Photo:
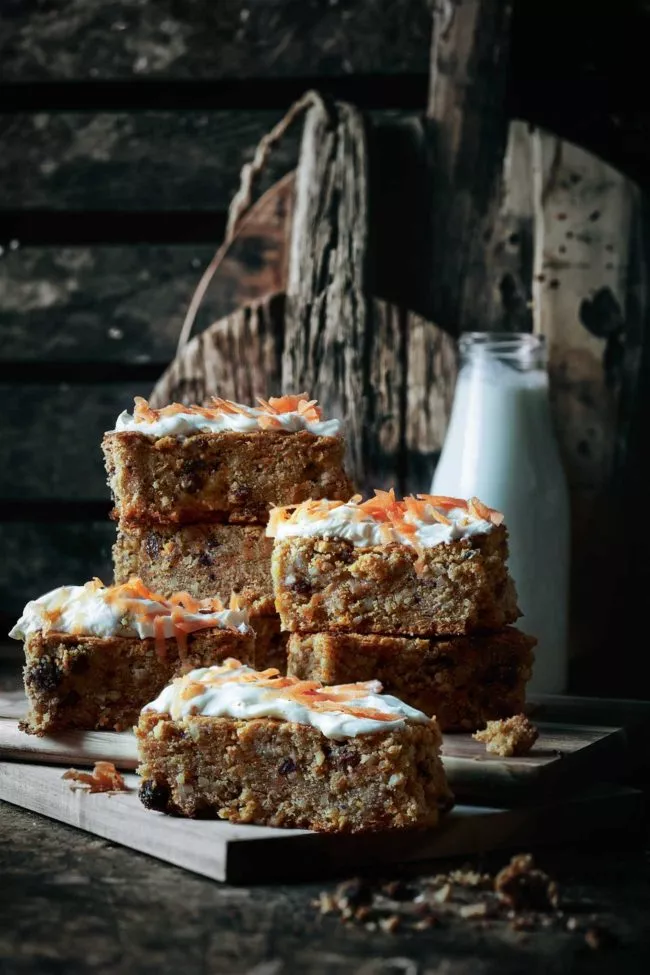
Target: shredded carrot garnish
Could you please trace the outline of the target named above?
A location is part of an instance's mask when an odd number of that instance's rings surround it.
[[[94,768],[92,773],[80,771],[75,769],[70,769],[63,774],[62,778],[73,782],[72,789],[88,787],[87,791],[91,793],[107,793],[128,791],[123,777],[116,769],[113,763],[105,761],[99,761],[94,764]]]
[[[228,658],[222,666],[212,668],[199,680],[192,679],[189,675],[175,679],[179,700],[188,701],[204,693],[212,686],[216,686],[233,681],[238,684],[253,684],[264,689],[271,697],[276,696],[291,700],[311,710],[322,712],[341,712],[358,717],[381,721],[391,721],[395,719],[394,713],[387,713],[359,703],[365,697],[382,692],[382,684],[377,680],[334,686],[323,686],[319,681],[303,680],[290,676],[280,676],[279,671],[272,668],[261,672],[250,671],[233,675],[233,671],[240,669],[242,664],[234,658]]]
[[[168,417],[183,413],[203,417],[211,421],[223,415],[241,415],[255,419],[261,429],[283,428],[278,417],[290,413],[296,413],[310,423],[322,420],[322,411],[316,400],[310,400],[305,392],[297,395],[287,395],[279,397],[271,397],[267,400],[258,397],[259,408],[255,408],[217,397],[211,397],[209,406],[189,405],[174,403],[159,409],[150,408],[147,400],[136,396],[133,414],[136,421],[144,424],[153,423],[162,417]]]
[[[354,495],[346,505],[350,521],[372,521],[377,525],[385,544],[400,538],[404,541],[417,534],[418,524],[434,524],[452,525],[453,521],[451,514],[454,509],[463,513],[463,517],[487,521],[496,526],[503,523],[503,515],[475,498],[466,501],[459,498],[421,494],[398,500],[392,487],[389,491],[376,490],[374,497],[363,501],[360,495]],[[306,521],[318,521],[324,519],[336,508],[346,503],[339,501],[321,500],[317,501],[309,500],[301,504],[271,508],[266,534],[272,537],[276,536],[281,525],[287,523],[295,524]]]

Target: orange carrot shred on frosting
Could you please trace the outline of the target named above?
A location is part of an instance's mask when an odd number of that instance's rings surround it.
[[[147,400],[142,397],[135,397],[133,415],[136,422],[152,423],[163,417],[168,417],[183,413],[200,416],[209,419],[215,419],[223,415],[241,415],[255,419],[262,429],[281,427],[278,417],[287,413],[297,413],[308,421],[317,422],[322,419],[322,410],[318,405],[317,400],[310,400],[305,392],[297,395],[287,395],[280,397],[271,397],[267,400],[258,397],[258,402],[264,413],[260,414],[259,409],[218,397],[211,397],[209,406],[191,405],[173,403],[158,409],[151,408]]]
[[[468,501],[452,497],[421,494],[398,500],[393,489],[388,491],[376,490],[375,496],[362,502],[361,495],[354,495],[347,504],[351,520],[358,518],[370,518],[378,524],[381,530],[387,529],[386,540],[389,541],[389,531],[392,526],[404,535],[413,535],[417,530],[415,522],[431,523],[435,521],[447,525],[453,524],[448,512],[457,508],[477,519],[490,521],[495,526],[501,525],[504,519],[502,514],[474,498]],[[341,501],[309,500],[299,504],[271,508],[267,531],[270,536],[276,535],[280,525],[286,522],[297,523],[303,520],[318,521],[336,508],[347,503]]]
[[[238,683],[253,684],[264,689],[270,693],[281,692],[282,696],[313,710],[349,713],[354,716],[384,721],[394,720],[394,714],[388,714],[358,703],[358,699],[382,691],[382,684],[378,681],[368,681],[335,686],[324,686],[319,682],[280,675],[278,670],[271,668],[261,672],[253,671],[233,676],[232,671],[242,667],[239,661],[229,658],[212,673],[207,673],[202,681],[193,680],[189,676],[177,678],[174,682],[178,687],[180,700],[188,700],[203,693],[207,686],[222,684],[234,679]]]

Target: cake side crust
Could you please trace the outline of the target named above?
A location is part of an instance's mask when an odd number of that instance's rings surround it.
[[[175,677],[190,670],[219,663],[229,657],[235,657],[245,663],[256,665],[254,636],[230,630],[204,630],[188,635],[186,652],[181,651],[174,639],[165,640],[164,653],[157,651],[155,640],[124,637],[103,638],[51,632],[45,637],[40,631],[29,635],[24,644],[25,657],[24,682],[30,708],[22,730],[39,735],[70,729],[125,730],[137,722],[140,709],[156,697],[165,685]]]
[[[442,731],[473,731],[484,726],[487,721],[510,716],[524,710],[526,684],[532,673],[534,639],[512,627],[493,633],[473,636],[436,639],[350,634],[292,634],[289,641],[287,670],[290,675],[331,685],[378,679],[386,691],[436,719]]]
[[[115,581],[121,584],[133,576],[139,576],[146,585],[166,595],[183,590],[198,599],[217,596],[227,603],[233,591],[240,596],[242,604],[253,614],[266,615],[275,613],[271,574],[272,540],[266,537],[264,528],[248,525],[197,524],[173,527],[147,526],[120,526],[113,550]]]
[[[341,832],[372,831],[391,828],[419,828],[436,826],[441,809],[449,808],[451,800],[439,754],[440,734],[434,722],[423,724],[407,722],[405,726],[388,732],[338,740],[329,739],[310,726],[264,718],[249,720],[192,716],[176,722],[167,715],[143,711],[136,732],[142,763],[138,771],[143,781],[140,798],[151,809],[188,816],[214,816],[234,822]]]
[[[276,605],[284,629],[293,632],[335,632],[424,635],[466,634],[482,630],[497,630],[515,621],[519,615],[514,584],[507,569],[507,534],[505,528],[499,527],[488,533],[428,548],[421,555],[422,566],[416,566],[418,551],[403,543],[362,549],[343,539],[295,538],[276,540],[272,558],[272,572]]]
[[[199,433],[183,439],[168,437],[152,440],[137,432],[112,432],[105,435],[102,443],[109,483],[121,523],[156,525],[206,522],[266,524],[270,506],[298,503],[311,497],[347,500],[352,493],[352,486],[343,469],[345,444],[342,438],[318,436],[305,431],[290,433],[260,431],[252,433]]]

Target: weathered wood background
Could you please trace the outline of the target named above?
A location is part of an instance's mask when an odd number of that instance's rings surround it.
[[[430,91],[431,0],[219,0],[152,4],[139,0],[59,0],[5,0],[0,9],[0,439],[4,450],[0,486],[0,616],[7,623],[27,598],[61,582],[109,574],[109,549],[113,534],[98,439],[135,393],[149,390],[172,358],[189,297],[225,230],[227,209],[241,170],[260,138],[310,86],[365,109],[373,122],[373,156],[389,174],[370,173],[384,187],[382,223],[370,216],[376,256],[370,288],[379,305],[370,309],[375,319],[421,348],[420,326],[396,322],[381,300],[400,303],[407,294],[411,311],[428,315],[433,284],[418,263],[417,181],[407,188],[392,176],[405,162],[417,173],[420,118],[450,97],[444,78]],[[589,148],[647,190],[650,155],[650,112],[646,98],[645,51],[650,12],[642,0],[620,4],[613,19],[605,6],[519,0],[512,15],[507,112]],[[625,273],[615,273],[606,230],[602,236],[603,292],[581,311],[587,353],[596,361],[607,351],[607,369],[576,389],[569,363],[555,363],[568,395],[587,409],[596,396],[613,396],[626,421],[616,427],[622,466],[616,468],[620,504],[639,506],[645,494],[634,467],[647,431],[650,366],[643,322],[634,319],[634,310],[645,309],[643,197],[635,202],[626,253]],[[513,193],[503,201],[496,261],[509,327],[531,327],[531,202]],[[220,273],[219,286],[209,290],[197,320],[196,332],[249,300],[277,290],[280,273],[273,253],[261,249],[253,231]],[[541,188],[549,221],[566,203],[550,140],[535,149],[524,127],[511,131],[507,166],[527,167],[526,152],[538,152],[538,171],[552,170]],[[580,274],[580,254],[566,268],[558,235],[549,273],[537,267],[535,286],[551,288],[557,297],[556,323],[576,314],[561,304],[565,288]],[[642,583],[625,556],[618,567],[602,567],[601,586],[608,598],[610,642],[620,593],[642,594]],[[274,151],[262,190],[296,163],[299,128]],[[585,161],[579,154],[562,160],[568,179]],[[603,462],[595,442],[584,451],[585,464]],[[577,233],[599,230],[588,211]],[[575,596],[587,606],[596,598],[590,587]],[[496,118],[492,139],[506,139],[506,130]],[[439,350],[421,358],[424,373],[436,360]],[[444,66],[445,36],[433,48]],[[552,335],[553,322],[540,325]]]

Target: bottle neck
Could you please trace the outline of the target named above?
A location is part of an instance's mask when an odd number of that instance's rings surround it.
[[[518,373],[540,371],[547,371],[547,348],[544,336],[527,333],[468,332],[461,334],[459,341],[460,366],[487,364],[494,359]]]

